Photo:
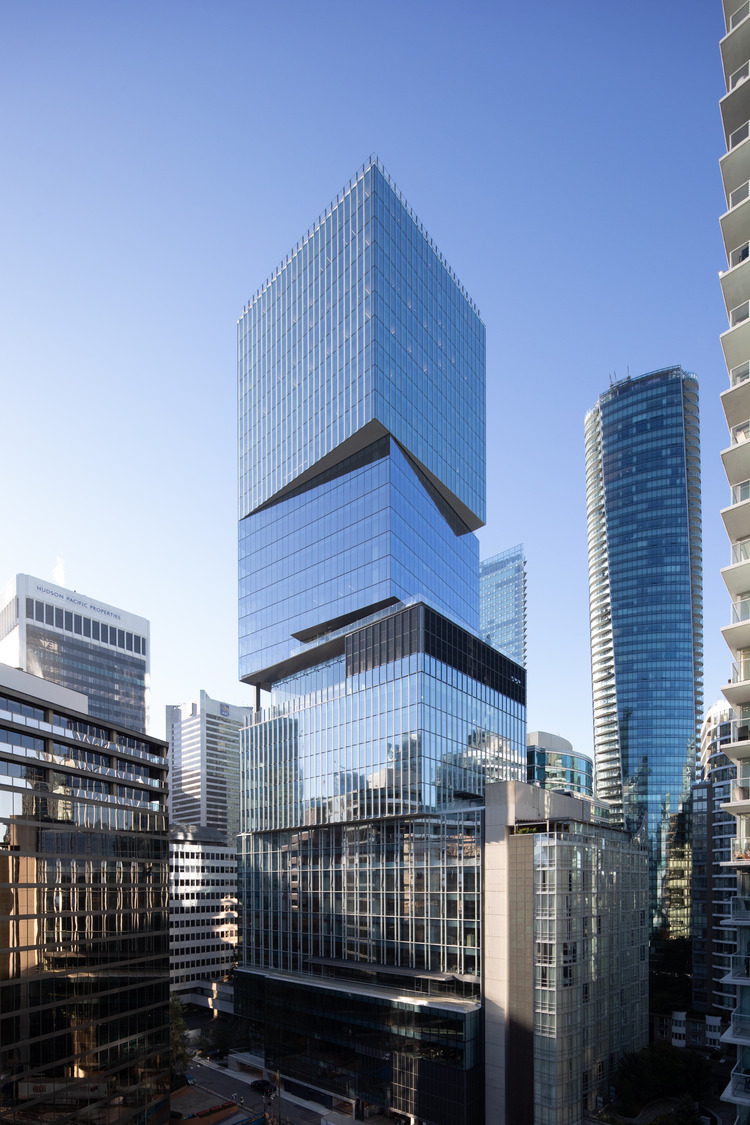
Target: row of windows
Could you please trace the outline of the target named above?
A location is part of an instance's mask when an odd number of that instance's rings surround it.
[[[32,598],[26,598],[26,618],[106,644],[137,653],[143,656],[147,655],[147,643],[145,637],[100,622]]]

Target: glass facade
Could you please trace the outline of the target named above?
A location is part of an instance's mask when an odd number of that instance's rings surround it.
[[[451,498],[466,522],[475,530],[485,519],[485,329],[475,306],[379,162],[372,158],[323,214],[247,306],[239,323],[239,393],[240,519],[261,507],[368,428],[390,433]]]
[[[526,665],[526,562],[523,544],[520,544],[480,563],[480,634],[491,644],[519,664]]]
[[[482,1105],[481,974],[481,803],[487,781],[525,776],[525,670],[479,639],[479,567],[475,530],[485,518],[485,329],[475,307],[377,160],[366,164],[245,309],[239,325],[240,677],[271,692],[271,705],[255,714],[241,735],[240,947],[236,1005],[250,1018],[255,1050],[290,1083],[352,1100],[354,1110],[393,1109],[439,1125],[477,1121]]]
[[[31,673],[86,695],[89,700],[89,712],[93,717],[117,723],[132,730],[145,731],[146,719],[146,661],[129,652],[106,648],[75,636],[58,635],[27,625],[26,631],[27,649],[27,668]]]
[[[0,1067],[3,1076],[0,1121],[54,1123],[89,1121],[121,1124],[168,1120],[169,1063],[166,788],[166,744],[140,738],[0,684]],[[35,677],[22,676],[33,688]]]
[[[85,695],[88,699],[88,714],[95,718],[144,733],[147,727],[150,660],[149,622],[144,618],[26,574],[17,574],[0,593],[0,662]]]
[[[701,714],[702,652],[702,599],[698,393],[696,378],[674,367],[613,385],[586,417],[587,490],[595,752],[598,796],[613,802],[613,811],[633,832],[643,825],[649,836],[651,927],[665,936],[684,933],[689,923],[689,894],[670,910],[666,884],[674,881],[674,871],[668,876],[668,842],[678,843],[684,831],[678,822],[690,793]]]
[[[593,796],[593,764],[588,757],[570,752],[563,753],[536,745],[527,745],[527,781],[531,784],[538,784],[551,789],[568,791],[586,796]]]
[[[535,833],[533,846],[534,888],[534,1045],[533,1120],[536,1125],[579,1125],[583,1110],[592,1112],[607,1099],[617,1076],[623,1054],[640,1049],[647,1041],[648,958],[646,909],[647,857],[624,833],[570,823],[562,830]]]

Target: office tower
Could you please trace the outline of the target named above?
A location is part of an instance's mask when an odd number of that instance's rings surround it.
[[[166,744],[88,715],[85,696],[0,664],[0,1070],[2,1077],[0,1122],[48,1125],[77,1122],[160,1123],[169,1118],[168,938],[167,917]]]
[[[724,808],[730,797],[732,783],[736,780],[736,768],[724,752],[724,746],[732,740],[734,713],[723,698],[708,709],[701,730],[700,768],[702,780],[693,790],[693,851],[695,922],[693,930],[693,1005],[698,1010],[719,1014],[726,1021],[736,1003],[736,987],[726,982],[737,934],[731,926],[731,901],[736,892],[736,873],[730,866],[736,829],[736,819]],[[699,832],[702,828],[705,844],[701,847]],[[706,794],[697,801],[697,790]],[[705,827],[699,822],[705,815]]]
[[[480,635],[491,644],[517,663],[526,666],[526,560],[522,543],[488,559],[480,562]]]
[[[90,716],[144,733],[147,724],[150,669],[149,622],[145,619],[87,596],[23,574],[19,574],[7,584],[0,598],[0,662],[87,695]]]
[[[228,847],[225,834],[215,829],[191,825],[172,825],[169,835],[169,857],[170,989],[185,1001],[217,1011],[233,1012],[233,989],[227,978],[234,966],[237,942],[237,885],[235,841]]]
[[[645,1047],[648,1041],[648,1001],[647,850],[644,841],[598,820],[597,802],[510,781],[491,785],[486,789],[485,894],[485,950],[486,1121],[519,1125],[576,1125],[609,1099],[622,1055]]]
[[[237,1011],[249,1018],[252,1051],[296,1089],[348,1100],[356,1114],[383,1106],[436,1125],[476,1122],[483,1113],[481,972],[482,802],[486,782],[525,776],[525,670],[479,639],[477,539],[485,510],[485,337],[478,311],[378,161],[373,159],[359,171],[246,307],[239,324],[240,480],[240,672],[246,682],[271,691],[271,707],[257,713],[243,733],[239,886],[242,944],[235,989]]]
[[[721,397],[729,431],[729,446],[721,453],[730,488],[728,503],[721,513],[731,545],[723,576],[731,602],[731,614],[722,631],[732,655],[731,680],[721,691],[733,711],[730,740],[722,744],[722,752],[737,771],[725,809],[736,817],[737,826],[731,852],[737,875],[737,895],[731,900],[731,921],[736,931],[736,944],[725,983],[736,988],[737,1002],[724,1041],[737,1047],[737,1062],[723,1096],[738,1106],[735,1122],[745,1125],[750,1121],[750,1020],[750,804],[750,555],[750,367],[750,123],[750,83],[744,81],[750,73],[750,8],[739,0],[723,0],[726,34],[720,43],[727,94],[720,100],[726,147],[720,162],[727,209],[720,219],[728,266],[721,276],[721,286],[730,327],[720,336],[730,382]]]
[[[682,907],[670,906],[665,894],[670,840],[680,847],[685,802],[689,798],[701,713],[702,631],[700,480],[697,380],[676,366],[613,384],[587,415],[585,429],[594,738],[597,795],[611,803],[614,818],[634,831],[644,827],[650,846],[650,922],[652,934],[667,937],[684,932],[688,924]]]
[[[527,733],[527,781],[531,784],[537,784],[548,789],[569,791],[584,796],[593,797],[593,765],[591,759],[582,754],[574,753],[572,745],[568,740],[547,732],[536,731]]]
[[[219,831],[228,845],[233,849],[239,829],[239,752],[240,730],[252,714],[252,708],[234,705],[214,700],[202,689],[198,700],[180,705],[166,707],[166,734],[170,747],[170,817],[173,822],[213,828]]]

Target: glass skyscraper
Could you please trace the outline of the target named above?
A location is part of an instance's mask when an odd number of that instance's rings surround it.
[[[526,559],[522,543],[480,563],[480,633],[482,637],[523,667],[526,663]]]
[[[653,934],[681,937],[689,926],[689,896],[667,896],[673,880],[669,855],[670,842],[683,839],[684,804],[689,798],[702,713],[702,628],[701,527],[698,386],[695,377],[675,367],[616,383],[600,398],[585,420],[594,736],[597,795],[611,802],[613,817],[634,832],[642,828],[648,835],[651,925]]]
[[[349,1100],[356,1114],[387,1107],[434,1124],[477,1121],[482,1106],[482,798],[488,780],[525,778],[525,670],[479,639],[479,550],[474,533],[485,516],[485,331],[479,312],[378,161],[367,162],[248,304],[239,323],[240,673],[243,681],[271,692],[271,706],[256,711],[242,736],[239,887],[242,941],[236,985],[237,1007],[251,1022],[251,1047],[292,1091]]]

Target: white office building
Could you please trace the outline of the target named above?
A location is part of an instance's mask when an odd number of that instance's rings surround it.
[[[142,733],[147,730],[150,669],[150,631],[149,620],[89,596],[25,574],[17,574],[5,587],[0,596],[0,662],[83,694],[88,698],[90,716]]]
[[[218,1011],[233,1013],[233,989],[231,981],[237,943],[237,868],[234,844],[228,847],[222,834],[214,829],[188,825],[175,825],[170,830],[169,858],[170,991],[177,993],[184,1002],[197,1004]]]
[[[216,829],[233,850],[239,829],[239,751],[240,731],[253,713],[250,706],[237,706],[212,699],[205,691],[201,691],[198,700],[166,708],[166,733],[170,746],[170,816],[173,823],[196,825]]]

